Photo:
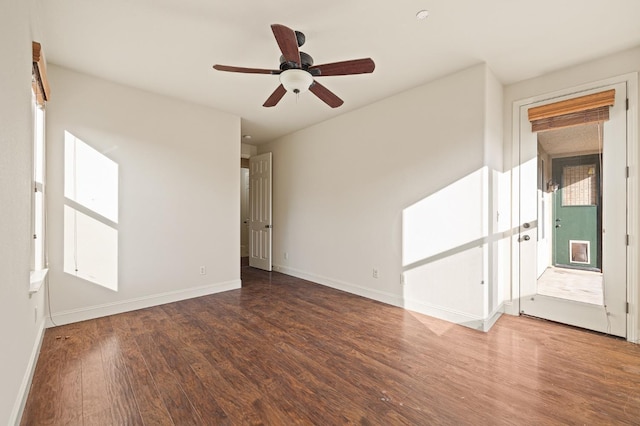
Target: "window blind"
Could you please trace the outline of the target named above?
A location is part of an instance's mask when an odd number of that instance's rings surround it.
[[[50,89],[47,78],[46,71],[46,65],[41,44],[37,42],[33,41],[32,44],[33,77],[33,88],[36,95],[38,104],[42,106],[44,103],[50,99]]]
[[[614,105],[615,93],[615,89],[609,90],[553,103],[528,109],[528,117],[531,123],[533,132],[537,132],[574,126],[583,124],[606,121],[609,119],[609,107]]]

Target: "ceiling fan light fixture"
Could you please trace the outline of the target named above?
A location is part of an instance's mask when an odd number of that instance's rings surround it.
[[[299,69],[289,69],[284,71],[280,75],[280,81],[286,90],[293,93],[298,94],[306,92],[313,83],[313,78],[309,72]]]

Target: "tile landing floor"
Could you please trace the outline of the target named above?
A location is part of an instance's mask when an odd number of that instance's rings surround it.
[[[539,278],[537,282],[538,294],[594,304],[603,305],[603,288],[602,283],[603,277],[601,272],[586,271],[566,268],[548,267]]]

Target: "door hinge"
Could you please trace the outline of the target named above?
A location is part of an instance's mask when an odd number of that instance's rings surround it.
[[[629,110],[629,98],[627,98],[626,101],[626,110]]]
[[[626,168],[626,178],[629,178],[630,176],[630,168],[628,165]]]
[[[629,311],[629,302],[626,302],[626,312],[628,315]]]
[[[630,236],[628,233],[626,236],[626,245],[629,246],[630,244]]]

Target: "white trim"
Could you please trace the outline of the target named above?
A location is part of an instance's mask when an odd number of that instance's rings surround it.
[[[628,181],[627,201],[628,205],[628,233],[631,237],[627,252],[627,299],[629,303],[629,313],[627,317],[627,341],[635,343],[640,343],[638,332],[640,317],[640,310],[638,305],[639,289],[639,281],[638,258],[640,254],[640,239],[638,226],[640,219],[640,199],[638,195],[639,186],[638,155],[638,73],[634,72],[613,77],[526,98],[514,101],[512,105],[512,162],[511,166],[512,174],[512,230],[514,221],[518,223],[519,208],[517,203],[519,195],[519,183],[513,169],[519,166],[520,110],[522,106],[565,98],[569,98],[578,93],[620,83],[627,83],[627,96],[629,100],[629,109],[627,113],[627,164],[630,169],[630,175]],[[519,299],[519,270],[518,266],[519,246],[516,233],[512,240],[511,275],[512,303],[520,312]],[[514,313],[513,306],[506,310],[510,313]]]
[[[503,313],[514,316],[518,316],[520,315],[519,310],[519,297],[517,300],[511,301],[505,301],[503,304]],[[516,303],[513,302],[518,302]]]
[[[482,327],[483,325],[482,331],[488,332],[502,315],[504,312],[504,306],[501,304],[489,317],[483,320],[483,322]]]
[[[63,325],[82,321],[141,309],[187,299],[199,297],[222,292],[241,288],[241,280],[238,279],[209,285],[182,290],[175,291],[110,303],[84,308],[60,312],[52,315],[53,322],[57,325]],[[47,327],[54,326],[50,318],[47,318]]]
[[[391,293],[365,288],[357,285],[310,273],[285,266],[279,265],[273,265],[273,270],[285,274],[343,291],[378,301],[395,306],[404,307],[402,298],[397,295]]]
[[[44,269],[30,271],[30,282],[29,293],[32,294],[37,293],[41,288],[47,276],[48,272],[48,268]]]
[[[471,315],[457,310],[445,308],[421,301],[407,299],[405,302],[405,307],[409,310],[421,313],[430,316],[445,320],[454,323],[463,325],[480,323],[482,320],[481,316]],[[476,328],[476,326],[469,326],[472,328]]]
[[[499,306],[489,318],[485,319],[479,317],[466,314],[455,310],[445,309],[419,301],[403,299],[402,297],[391,293],[365,288],[354,284],[341,281],[299,270],[287,266],[277,265],[273,265],[273,270],[288,275],[332,288],[405,309],[483,331],[488,331],[502,314],[502,305]]]
[[[489,318],[483,318],[467,314],[456,310],[446,309],[426,303],[413,300],[405,300],[405,309],[413,311],[457,324],[484,332],[488,332],[502,314],[502,304]]]
[[[512,109],[512,142],[510,175],[511,179],[511,222],[509,227],[511,234],[510,257],[510,270],[511,274],[510,279],[510,300],[505,301],[505,312],[516,316],[520,314],[520,288],[519,284],[520,268],[520,264],[519,259],[520,255],[519,232],[515,228],[516,224],[520,225],[520,174],[519,170],[520,164],[520,110],[521,106],[520,101],[514,101]],[[519,169],[516,174],[516,167]]]
[[[640,136],[638,126],[639,113],[638,104],[638,72],[625,75],[627,84],[627,95],[629,102],[629,108],[627,112],[627,165],[631,171],[627,180],[628,214],[627,232],[630,236],[630,241],[627,250],[627,299],[629,303],[629,312],[627,316],[627,341],[640,344],[640,336],[638,330],[640,323],[640,310],[638,305],[640,297],[638,260],[640,256],[640,242],[638,225],[640,221],[640,200],[638,192],[640,188],[639,163],[639,156],[638,145]]]
[[[45,322],[43,319],[38,326],[39,327],[32,351],[30,355],[26,370],[15,401],[13,409],[10,416],[8,424],[19,426],[21,421],[22,416],[27,400],[40,351],[43,340],[45,327]]]

